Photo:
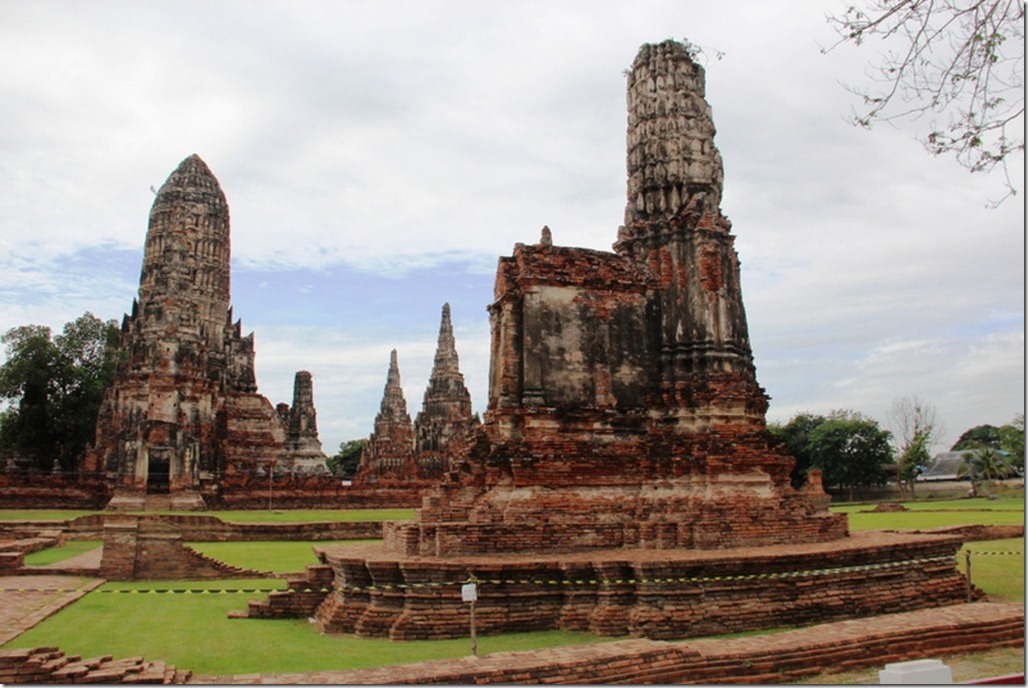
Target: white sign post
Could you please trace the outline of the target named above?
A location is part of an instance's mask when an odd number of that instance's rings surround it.
[[[462,585],[462,601],[470,603],[470,623],[471,647],[473,656],[477,656],[477,644],[476,629],[475,610],[478,597],[476,579],[473,576],[468,580],[471,581]]]

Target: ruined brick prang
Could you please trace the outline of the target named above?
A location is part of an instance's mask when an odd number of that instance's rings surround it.
[[[451,319],[449,303],[443,305],[437,347],[432,371],[424,394],[423,405],[414,422],[415,444],[415,455],[419,477],[439,479],[450,467],[453,459],[464,457],[472,445],[478,423],[472,411],[471,397],[459,367],[459,359]]]
[[[286,425],[286,438],[285,445],[286,469],[308,473],[328,473],[326,459],[318,433],[317,422],[317,414],[313,399],[313,384],[311,372],[300,371],[295,374],[292,406],[284,408],[285,416],[283,421]],[[278,415],[284,415],[281,410]]]
[[[410,481],[416,479],[414,456],[413,424],[408,411],[400,380],[397,351],[393,349],[390,354],[390,362],[382,401],[374,422],[374,429],[362,452],[354,483],[359,485],[371,481]]]
[[[194,492],[224,473],[249,472],[283,458],[284,427],[268,400],[256,392],[253,334],[243,336],[241,322],[233,320],[230,298],[229,206],[216,177],[196,154],[184,160],[157,192],[150,215],[138,296],[122,323],[120,343],[121,364],[99,412],[95,448],[87,459],[85,470],[104,471],[115,490],[125,492]]]
[[[704,99],[704,75],[683,44],[670,41],[641,48],[628,79],[628,207],[613,253],[557,246],[548,227],[535,245],[517,244],[512,256],[500,258],[490,319],[492,336],[489,401],[480,438],[470,457],[426,498],[415,524],[388,524],[384,537],[388,547],[407,554],[449,556],[513,551],[571,551],[608,548],[719,548],[833,540],[847,535],[846,517],[830,514],[817,472],[803,489],[793,489],[788,478],[794,459],[772,445],[765,421],[768,398],[756,381],[741,294],[738,262],[728,221],[721,213],[722,167],[708,103]]]

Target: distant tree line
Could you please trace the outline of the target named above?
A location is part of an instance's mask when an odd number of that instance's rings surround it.
[[[771,423],[768,428],[773,438],[787,449],[797,460],[790,478],[794,486],[799,487],[806,483],[808,470],[819,469],[826,489],[843,493],[850,501],[862,491],[872,487],[884,485],[894,476],[903,496],[914,497],[915,479],[926,470],[932,461],[932,446],[937,443],[940,430],[933,405],[916,397],[906,397],[893,402],[888,415],[893,431],[883,429],[877,421],[852,410],[834,410],[825,415],[800,412],[785,424]],[[976,493],[980,485],[988,481],[1025,474],[1024,415],[1019,412],[1011,423],[998,427],[987,425],[976,426],[965,432],[952,447],[951,451],[971,450],[965,458],[959,474],[972,482],[972,491]]]
[[[786,424],[768,424],[773,437],[784,445],[797,461],[791,476],[792,484],[797,487],[806,483],[808,471],[813,468],[820,469],[825,488],[843,490],[851,502],[856,493],[869,487],[886,484],[888,476],[885,466],[893,461],[894,453],[891,443],[891,433],[879,427],[878,422],[853,410],[835,410],[826,415],[803,413],[796,415]]]
[[[351,479],[357,471],[362,451],[368,440],[364,439],[354,439],[340,443],[339,450],[336,454],[328,458],[326,463],[332,473],[345,479]]]

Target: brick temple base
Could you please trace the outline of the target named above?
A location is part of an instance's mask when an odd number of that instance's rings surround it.
[[[552,629],[660,639],[692,637],[814,623],[954,604],[967,599],[967,580],[956,568],[955,556],[963,540],[957,536],[873,532],[827,543],[720,550],[612,550],[551,555],[516,555],[438,558],[401,556],[377,546],[316,549],[323,562],[333,567],[335,591],[321,605],[316,615],[324,631],[403,640],[466,637],[470,621],[469,605],[461,601],[461,586],[473,577],[479,581],[476,624],[482,634]]]

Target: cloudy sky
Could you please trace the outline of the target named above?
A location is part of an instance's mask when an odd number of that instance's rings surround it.
[[[429,375],[443,302],[451,303],[461,363],[477,412],[486,408],[489,304],[497,258],[551,226],[556,244],[609,250],[622,219],[625,200],[625,71],[642,43],[685,38],[705,48],[708,88],[725,168],[724,212],[734,224],[758,379],[772,397],[769,420],[785,421],[800,411],[857,410],[883,421],[892,400],[915,395],[934,404],[946,430],[939,451],[974,424],[1006,424],[1024,405],[1024,196],[988,209],[1004,192],[1001,178],[972,176],[951,160],[924,154],[912,125],[858,130],[845,121],[856,101],[840,83],[859,83],[876,46],[819,52],[834,36],[824,16],[841,5],[835,0],[690,0],[455,2],[253,2],[0,0],[0,331],[29,322],[58,328],[86,311],[119,320],[135,296],[153,186],[158,188],[183,158],[198,152],[219,179],[232,209],[232,301],[246,331],[256,332],[258,384],[272,402],[290,401],[294,371],[311,370],[324,449],[369,434],[384,386],[390,349],[397,348],[408,408],[415,416]],[[1020,185],[1023,160],[1010,170]]]

